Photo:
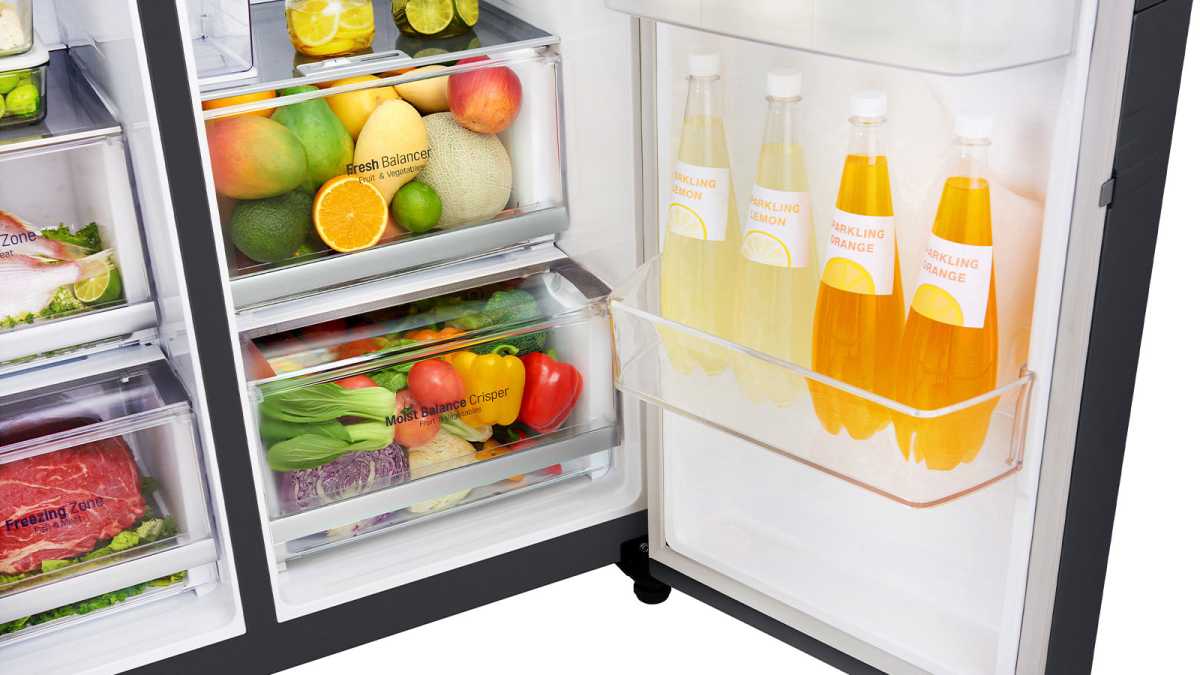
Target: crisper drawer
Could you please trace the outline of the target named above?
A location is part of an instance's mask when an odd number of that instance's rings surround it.
[[[282,561],[413,522],[555,483],[599,475],[608,469],[610,449],[619,443],[611,366],[611,340],[604,300],[608,288],[572,263],[559,262],[533,270],[518,271],[501,280],[432,297],[418,297],[358,314],[246,340],[247,372],[262,378],[250,384],[273,539]]]
[[[561,146],[560,61],[551,37],[537,43],[502,44],[493,50],[421,51],[419,59],[397,53],[302,63],[281,79],[205,94],[205,132],[235,306],[241,309],[440,262],[470,257],[561,232],[567,227]]]
[[[5,130],[0,136],[0,287],[0,364],[132,334],[156,325],[142,242],[121,128],[104,109],[90,86],[61,50],[52,53],[48,75],[49,107],[47,119],[39,126]]]
[[[72,621],[94,610],[115,608],[142,596],[156,597],[214,580],[217,551],[193,417],[184,391],[159,354],[158,359],[0,399],[0,640],[20,639]],[[53,380],[79,364],[64,364],[37,373]]]

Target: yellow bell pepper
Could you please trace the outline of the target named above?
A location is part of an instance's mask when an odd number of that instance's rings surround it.
[[[499,345],[492,353],[478,354],[468,351],[462,351],[449,355],[447,359],[464,382],[467,398],[467,405],[460,415],[461,420],[472,426],[513,424],[519,414],[525,383],[525,371],[523,362],[516,356],[517,349],[510,345]]]

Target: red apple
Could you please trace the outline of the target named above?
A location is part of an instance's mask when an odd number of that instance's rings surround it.
[[[495,66],[448,76],[448,93],[450,109],[457,122],[464,127],[477,133],[494,134],[504,131],[518,115],[521,103],[522,91],[520,80],[510,68],[503,66]],[[461,60],[459,64],[488,60],[486,56]]]

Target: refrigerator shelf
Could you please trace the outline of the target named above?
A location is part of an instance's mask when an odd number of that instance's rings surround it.
[[[119,137],[123,133],[121,126],[65,49],[51,51],[46,80],[46,118],[39,123],[26,126],[7,127],[0,129],[0,155],[53,145],[106,137]]]
[[[142,302],[84,312],[62,318],[37,322],[21,329],[0,332],[0,366],[21,366],[34,361],[41,363],[61,355],[78,353],[76,349],[115,339],[113,346],[126,343],[120,338],[130,338],[143,331],[155,331],[157,326],[157,312],[153,302],[148,300]]]
[[[89,363],[64,363],[36,373],[49,384],[32,391],[18,389],[0,400],[0,623],[47,611],[150,580],[215,562],[218,558],[195,427],[187,396],[162,358],[140,363],[145,350],[135,349],[121,360],[105,354],[94,369]],[[91,372],[106,364],[117,368],[100,373]],[[19,375],[25,382],[33,375]]]
[[[638,17],[747,40],[882,65],[946,75],[973,75],[1065,57],[1072,51],[1080,0],[1051,3],[1023,0],[1004,3],[979,3],[968,0],[927,0],[899,3],[888,0],[801,0],[785,3],[762,0],[734,3],[711,0],[605,0],[608,8]]]
[[[455,62],[465,58],[484,55],[495,57],[501,53],[541,48],[558,43],[558,38],[539,29],[486,2],[479,2],[479,19],[474,29],[456,37],[433,39],[414,38],[401,33],[392,19],[391,0],[374,0],[375,36],[370,50],[356,55],[320,59],[299,54],[290,41],[286,25],[283,0],[255,3],[250,8],[249,34],[238,38],[237,53],[245,52],[247,42],[253,44],[253,71],[238,75],[227,67],[224,78],[207,78],[201,73],[202,101],[327,81],[387,70]],[[228,5],[224,12],[231,17],[244,10],[245,2],[239,3],[235,0],[190,0],[191,5]],[[243,30],[230,19],[230,31]]]
[[[1030,392],[1035,376],[1027,371],[987,393],[935,410],[917,409],[658,315],[660,289],[658,257],[643,265],[624,285],[613,292],[610,304],[615,348],[617,388],[651,405],[730,434],[887,499],[918,509],[940,505],[977,491],[1015,474],[1022,468]],[[890,419],[888,425],[866,440],[851,439],[844,430],[833,436],[824,429],[813,408],[813,394],[828,401],[839,400],[848,405],[867,406]],[[911,453],[901,450],[895,429],[897,420],[923,437],[937,436],[939,441]],[[946,448],[941,439],[983,432],[987,434],[974,457],[970,448]]]

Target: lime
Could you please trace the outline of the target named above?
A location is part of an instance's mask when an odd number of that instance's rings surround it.
[[[30,83],[19,85],[7,94],[5,100],[9,114],[16,115],[31,115],[39,111],[40,95],[37,87]]]
[[[73,289],[76,296],[79,300],[87,304],[98,304],[111,302],[121,298],[122,285],[119,272],[115,267],[108,267],[104,273],[81,281],[74,284]]]
[[[427,184],[413,180],[396,192],[391,204],[391,211],[394,219],[398,225],[415,234],[421,234],[429,231],[437,225],[442,213],[442,202],[436,191]]]
[[[5,95],[14,89],[21,81],[19,72],[11,72],[10,73],[0,74],[0,95]]]
[[[469,27],[472,27],[478,22],[479,12],[478,0],[454,0],[454,6],[455,12],[458,18]]]
[[[409,25],[417,32],[426,35],[435,35],[447,27],[455,17],[455,12],[452,0],[408,0],[404,9]]]
[[[6,109],[4,98],[3,96],[0,96],[0,119],[5,115]]]

